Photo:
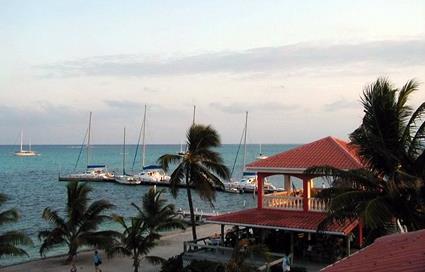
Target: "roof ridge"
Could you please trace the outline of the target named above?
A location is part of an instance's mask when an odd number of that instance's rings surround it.
[[[301,144],[297,146],[287,150],[281,152],[268,157],[268,158],[261,160],[255,160],[258,161],[266,161],[274,157],[282,155],[284,153],[292,152],[297,150],[311,145],[316,143],[320,141],[322,141],[333,136],[328,136],[323,138],[322,138],[309,143]],[[256,162],[255,161],[248,163],[250,164],[254,162]]]
[[[349,142],[345,142],[345,141],[332,136],[329,137],[333,140],[331,141],[335,142],[339,147],[341,147],[345,154],[346,154],[351,158],[361,165],[363,165],[363,164],[360,160],[360,159],[353,155],[346,147],[341,144],[341,142],[343,142],[348,145],[351,143]]]
[[[425,229],[421,229],[421,230],[414,231],[402,233],[395,233],[383,236],[376,239],[375,242],[380,242],[390,240],[393,238],[398,238],[402,236],[414,236],[419,235],[419,236],[423,234],[425,235]]]

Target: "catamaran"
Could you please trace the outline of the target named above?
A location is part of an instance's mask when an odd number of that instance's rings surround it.
[[[131,185],[144,184],[149,184],[159,185],[164,184],[164,185],[169,183],[170,177],[164,172],[160,166],[156,165],[145,165],[146,151],[146,146],[145,142],[146,136],[147,109],[146,104],[145,106],[143,120],[140,130],[139,137],[133,162],[133,170],[136,163],[140,142],[142,139],[142,148],[140,162],[141,160],[141,172],[134,175],[127,175],[124,170],[122,175],[115,178],[118,183]],[[125,162],[123,162],[123,170],[124,168]]]
[[[245,171],[246,160],[247,148],[246,139],[247,141],[248,117],[248,112],[246,112],[245,119],[245,125],[242,136],[243,138],[243,144],[244,148],[243,157],[243,166],[242,177],[239,181],[235,181],[231,180],[224,183],[226,192],[236,193],[245,192],[256,192],[258,188],[257,187],[257,173],[253,172],[249,172]],[[267,191],[274,191],[278,189],[274,185],[270,183],[265,180],[264,183],[264,189]],[[237,158],[239,151],[238,150],[231,174],[232,175],[234,170],[234,166],[236,165]],[[241,141],[242,143],[242,138]],[[240,144],[239,147],[240,149]]]
[[[145,142],[146,136],[147,109],[147,107],[145,104],[144,116],[141,130],[142,134],[142,144],[141,161],[141,165],[142,171],[134,176],[143,184],[169,183],[170,177],[164,172],[160,166],[156,165],[145,165],[146,153],[146,146]],[[138,155],[135,153],[135,160]],[[133,161],[133,166],[134,164],[135,161]]]
[[[40,154],[36,152],[31,150],[31,139],[29,139],[29,150],[24,150],[23,147],[23,130],[21,130],[20,143],[20,150],[16,152],[15,153],[16,156],[25,157],[30,157],[39,155]]]
[[[59,181],[114,181],[114,173],[108,171],[106,165],[102,164],[90,164],[90,150],[91,130],[92,112],[90,112],[89,117],[89,125],[85,136],[75,165],[74,170],[75,171],[78,165],[79,160],[84,147],[84,143],[87,137],[86,151],[87,155],[86,160],[86,170],[81,173],[75,173],[67,175],[62,175],[64,176],[59,175]]]

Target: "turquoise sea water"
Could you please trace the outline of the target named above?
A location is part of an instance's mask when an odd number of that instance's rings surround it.
[[[17,224],[1,226],[0,233],[12,229],[19,229],[24,231],[34,240],[34,246],[25,249],[30,253],[30,258],[25,257],[0,259],[0,266],[40,258],[38,251],[40,243],[37,238],[38,231],[49,226],[40,218],[44,207],[50,207],[59,210],[63,210],[66,199],[66,182],[58,182],[58,176],[59,172],[67,173],[72,172],[80,150],[80,146],[62,145],[47,145],[43,146],[33,146],[33,150],[40,152],[40,156],[27,158],[14,156],[17,146],[0,146],[0,192],[7,194],[11,198],[2,209],[13,207],[19,208],[22,218]],[[128,216],[133,215],[135,210],[130,207],[131,202],[139,203],[143,194],[149,189],[145,186],[126,186],[113,183],[97,183],[91,182],[92,190],[91,199],[106,199],[115,204],[116,208],[112,212]],[[232,194],[219,192],[213,207],[195,196],[195,207],[204,211],[215,211],[222,212],[242,209],[255,206],[256,200],[252,194]],[[121,173],[122,169],[122,147],[118,145],[97,145],[92,148],[91,163],[107,164],[109,170]],[[167,153],[177,153],[180,149],[180,145],[148,145],[146,155],[146,164],[154,163],[160,155]],[[238,149],[238,145],[223,145],[219,150],[229,168],[231,169]],[[187,209],[187,203],[185,191],[181,190],[176,200],[170,195],[167,188],[163,196],[178,208]],[[262,153],[269,155],[284,151],[294,147],[294,145],[262,145]],[[254,161],[259,151],[259,145],[247,145],[247,162]],[[132,162],[136,146],[127,146],[127,169],[131,169]],[[234,178],[241,177],[242,165],[242,156],[239,156],[235,169]],[[50,252],[47,256],[66,253],[65,248],[60,247]],[[79,166],[80,170],[84,168],[85,156],[83,152]],[[278,187],[282,187],[282,179],[272,180]]]

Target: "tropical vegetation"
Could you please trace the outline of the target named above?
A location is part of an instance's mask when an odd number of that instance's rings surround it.
[[[196,227],[191,188],[192,188],[198,193],[201,198],[208,201],[212,206],[215,199],[215,188],[224,186],[221,180],[229,178],[229,170],[224,164],[223,160],[218,152],[213,149],[221,146],[220,137],[216,130],[211,127],[197,124],[193,124],[189,129],[187,133],[187,148],[186,152],[179,154],[166,154],[160,157],[158,161],[164,170],[167,171],[172,163],[178,165],[171,175],[170,183],[172,195],[176,198],[179,187],[183,184],[186,189],[190,213],[190,218],[191,222],[193,239],[197,240]]]
[[[113,216],[114,221],[120,224],[123,228],[123,232],[115,238],[111,246],[105,250],[110,258],[116,255],[132,256],[134,272],[140,271],[140,264],[143,258],[155,264],[165,261],[160,257],[154,256],[146,256],[156,246],[157,242],[161,237],[160,231],[163,231],[177,228],[184,229],[184,224],[181,220],[177,219],[174,205],[170,204],[166,204],[166,200],[161,197],[162,191],[157,191],[152,188],[143,196],[142,207],[132,204],[138,212],[136,216],[126,219],[122,216],[116,215]]]
[[[18,246],[23,245],[31,245],[32,243],[31,239],[23,232],[13,230],[0,233],[0,258],[6,256],[21,256],[25,255],[28,256],[27,252],[23,249]],[[11,223],[16,223],[19,219],[19,212],[16,208],[11,208],[0,212],[0,226]],[[0,208],[9,198],[4,194],[0,194]]]
[[[46,251],[50,250],[53,246],[66,245],[68,248],[66,263],[69,263],[76,254],[79,248],[83,246],[87,246],[99,248],[107,248],[111,243],[113,237],[119,234],[111,230],[99,230],[99,226],[105,222],[111,220],[111,216],[105,213],[110,210],[115,206],[108,201],[103,199],[90,202],[89,193],[93,190],[86,183],[74,182],[67,183],[67,201],[64,213],[49,208],[45,208],[42,214],[43,219],[50,223],[51,227],[39,232],[39,238],[42,242],[39,251],[40,255],[44,255]]]
[[[418,83],[412,79],[400,88],[395,88],[391,82],[384,78],[379,78],[364,89],[361,100],[364,110],[364,116],[361,124],[350,136],[352,147],[358,154],[365,168],[347,171],[326,166],[319,166],[308,169],[306,173],[316,175],[322,175],[332,178],[333,187],[323,190],[320,196],[330,202],[329,217],[323,222],[322,227],[335,220],[341,220],[361,218],[369,229],[375,230],[397,225],[401,231],[425,228],[425,124],[424,120],[425,102],[420,103],[415,110],[408,103],[409,99],[418,88]]]

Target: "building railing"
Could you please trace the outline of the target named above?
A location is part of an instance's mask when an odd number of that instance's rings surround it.
[[[287,210],[302,211],[303,209],[304,200],[302,196],[301,197],[297,196],[293,196],[272,194],[267,194],[269,195],[264,195],[263,200],[263,207],[271,209],[282,209]],[[326,201],[318,198],[309,198],[308,203],[309,211],[323,212],[327,211],[328,206]]]
[[[275,195],[271,194],[269,195],[265,195],[263,198],[264,204],[263,202],[263,207],[266,208],[276,209],[295,210],[303,210],[303,197],[290,196],[280,195]]]
[[[327,211],[328,206],[326,201],[322,199],[318,198],[309,198],[309,210],[312,211],[324,212]]]

